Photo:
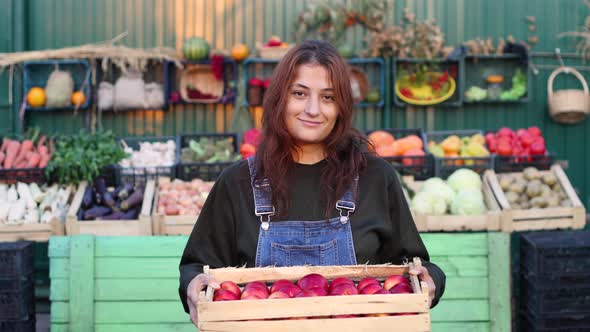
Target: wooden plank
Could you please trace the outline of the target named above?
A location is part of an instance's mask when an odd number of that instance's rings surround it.
[[[24,224],[0,224],[0,242],[15,242],[20,240],[24,240],[40,242],[47,242],[52,235],[64,235],[64,225],[58,218],[53,218],[50,222],[46,223]]]
[[[445,300],[444,295],[440,302],[436,307],[431,310],[431,319],[438,322],[442,321],[455,322],[476,322],[478,321],[485,322],[490,320],[489,313],[489,305],[487,300]]]
[[[487,233],[453,233],[451,234],[421,234],[422,239],[428,250],[431,255],[442,256],[460,256],[458,255],[475,256],[480,255],[487,256]]]
[[[55,323],[68,323],[69,321],[69,302],[52,301],[51,304],[51,310],[50,308],[51,314],[50,318],[52,324]]]
[[[51,323],[51,332],[69,332],[69,326],[68,324],[58,323]]]
[[[227,321],[293,317],[330,316],[334,315],[355,314],[404,313],[428,312],[428,294],[402,294],[341,296],[337,297],[327,296],[300,298],[262,300],[252,300],[208,302],[202,291],[197,309],[200,322]]]
[[[95,278],[149,279],[147,278],[179,278],[179,273],[178,266],[180,262],[179,258],[95,258]]]
[[[70,296],[69,295],[69,279],[55,279],[51,279],[50,293],[49,297],[50,301],[68,301]]]
[[[172,279],[97,279],[95,282],[95,301],[178,301],[178,290],[179,282],[177,277]]]
[[[62,236],[55,236],[50,239],[48,245],[48,255],[50,258],[59,257],[69,257],[70,237]]]
[[[109,324],[113,323],[126,324],[139,324],[156,323],[160,324],[165,323],[186,323],[189,318],[187,314],[185,313],[179,300],[173,301],[136,301],[114,302],[104,302],[100,301],[95,303],[95,324]]]
[[[437,264],[445,273],[448,278],[453,277],[487,277],[488,273],[488,260],[487,256],[441,256],[443,257],[435,256],[431,257],[431,261]]]
[[[209,269],[209,274],[217,280],[231,280],[239,284],[257,280],[266,281],[273,281],[281,279],[296,280],[307,274],[316,273],[320,273],[329,280],[339,277],[347,277],[360,280],[365,277],[370,276],[377,278],[390,276],[390,275],[407,273],[409,266],[395,265],[353,265],[351,266],[305,266],[283,267],[239,268],[228,267],[230,268]]]
[[[489,332],[490,330],[488,322],[444,322],[432,321],[432,331],[435,332]]]
[[[304,331],[308,332],[333,331],[343,332],[374,331],[387,331],[392,329],[392,327],[397,327],[406,332],[419,332],[430,331],[430,320],[427,314],[421,315],[392,316],[384,317],[365,317],[334,319],[315,319],[293,320],[255,321],[227,322],[199,322],[199,332],[213,331],[218,332],[252,331],[263,332],[274,332],[278,331],[293,332],[299,332]]]
[[[510,235],[506,233],[489,233],[489,271],[493,271],[489,277],[489,284],[490,296],[489,300],[490,318],[490,331],[495,332],[507,332],[511,331],[511,287],[510,264]]]
[[[92,331],[94,323],[94,237],[90,236],[76,236],[72,238],[70,256],[70,273],[74,276],[70,278],[70,297],[69,308],[70,326],[73,331]]]
[[[96,240],[96,246],[95,253],[96,257],[171,257],[180,259],[188,240],[188,236],[153,236],[149,237],[141,236],[133,236],[131,237],[98,237]]]
[[[94,332],[127,332],[131,331],[152,332],[195,332],[196,328],[193,324],[189,322],[190,323],[164,323],[134,324],[96,324]],[[187,314],[187,320],[189,319]]]
[[[447,277],[445,287],[444,300],[453,299],[488,299],[489,296],[488,287],[482,287],[482,285],[488,285],[488,277]]]
[[[57,278],[66,279],[66,280],[70,278],[70,258],[51,258],[49,264],[50,265],[49,276],[52,280]]]

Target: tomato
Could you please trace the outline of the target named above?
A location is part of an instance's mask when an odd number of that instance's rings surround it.
[[[498,142],[497,149],[496,149],[498,154],[502,156],[508,156],[512,155],[512,147],[510,143],[502,140]]]

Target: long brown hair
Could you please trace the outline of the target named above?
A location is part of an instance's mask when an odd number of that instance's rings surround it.
[[[320,187],[323,199],[327,202],[326,217],[332,212],[336,203],[348,188],[356,176],[366,168],[366,160],[362,150],[367,143],[363,135],[352,127],[353,100],[348,67],[335,48],[327,42],[312,40],[299,44],[287,53],[274,70],[271,83],[265,94],[263,103],[262,134],[256,157],[257,179],[266,178],[270,180],[273,196],[273,203],[277,208],[278,216],[285,216],[290,205],[288,194],[287,175],[294,165],[292,154],[298,146],[288,131],[285,121],[285,112],[289,95],[288,88],[295,76],[298,66],[306,64],[320,65],[327,70],[334,92],[334,98],[338,111],[337,120],[332,131],[323,142],[327,164],[322,170]]]

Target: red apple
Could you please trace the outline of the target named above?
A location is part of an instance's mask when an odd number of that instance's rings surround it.
[[[536,137],[540,137],[542,136],[542,132],[541,131],[538,127],[534,126],[532,126],[527,129],[527,130],[532,136]]]
[[[545,144],[540,141],[536,141],[538,142],[534,142],[530,147],[530,154],[533,155],[544,155],[546,152]]]
[[[289,294],[286,293],[281,291],[275,291],[277,292],[273,292],[269,295],[268,299],[283,298],[290,298]]]
[[[296,298],[303,297],[309,297],[326,296],[327,292],[322,288],[316,287],[308,289],[305,289],[301,291],[297,294],[295,296]]]
[[[355,286],[354,281],[344,277],[340,277],[333,280],[330,285],[330,291],[335,287],[342,284],[349,284],[353,286]]]
[[[413,291],[411,287],[408,283],[398,283],[389,290],[391,294],[409,293],[413,293]]]
[[[264,288],[268,290],[268,288],[266,284],[264,282],[260,281],[252,281],[254,282],[249,282],[244,288],[244,290],[251,288]]]
[[[232,281],[225,281],[220,284],[220,289],[228,290],[232,292],[239,297],[241,296],[241,290],[237,284]]]
[[[238,300],[241,298],[230,290],[222,289],[218,289],[214,294],[213,301],[229,301]]]
[[[366,286],[360,290],[360,294],[373,294],[377,292],[382,289],[383,289],[380,284],[377,284],[373,283]]]
[[[286,293],[291,297],[295,297],[301,290],[300,288],[293,284],[289,285],[290,284],[285,284],[285,285],[279,288],[278,291],[280,291]]]
[[[376,292],[372,294],[375,294],[373,295],[381,294],[385,295],[386,294],[391,294],[390,292],[384,289],[381,289]]]
[[[328,282],[322,275],[318,274],[308,274],[302,278],[298,281],[297,286],[303,290],[308,289],[315,287],[323,288],[326,292],[329,289]]]
[[[359,294],[357,288],[353,285],[346,283],[342,283],[338,285],[337,285],[331,289],[330,294],[331,295],[355,295]]]
[[[260,299],[264,299],[268,298],[269,294],[267,289],[266,292],[264,289],[258,288],[250,288],[248,289],[244,289],[243,293],[242,291],[241,299],[244,300]]]
[[[284,279],[280,279],[282,280],[278,280],[271,286],[270,291],[272,293],[276,292],[277,291],[281,288],[286,285],[294,285],[291,281]]]
[[[360,280],[357,287],[359,291],[362,291],[363,288],[370,284],[376,284],[380,285],[380,282],[376,279],[371,277],[367,277],[361,280]]]
[[[514,133],[512,129],[505,127],[503,127],[498,130],[497,135],[499,137],[507,137],[511,138],[514,137]]]
[[[393,287],[399,283],[405,283],[409,284],[409,282],[407,278],[402,275],[390,275],[384,282],[383,288],[387,290],[389,290]]]
[[[492,140],[495,140],[496,139],[496,135],[494,133],[490,132],[488,132],[485,136],[486,142],[488,142]]]

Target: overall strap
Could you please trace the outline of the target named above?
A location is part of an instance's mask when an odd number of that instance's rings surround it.
[[[247,158],[249,168],[253,193],[255,208],[255,215],[260,217],[263,229],[267,230],[269,226],[270,217],[275,214],[275,208],[272,202],[272,190],[270,186],[270,181],[267,179],[256,180],[256,173],[254,157]]]
[[[358,174],[352,182],[350,187],[344,194],[341,199],[336,202],[336,208],[340,213],[340,219],[342,223],[348,222],[350,213],[355,211],[355,200],[354,195],[356,194],[358,185]]]

